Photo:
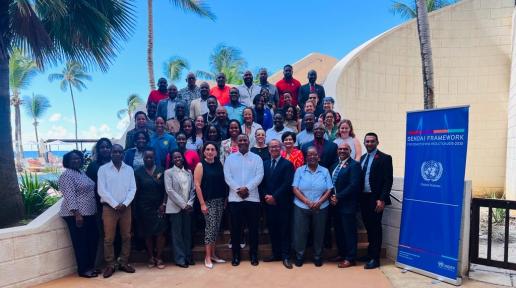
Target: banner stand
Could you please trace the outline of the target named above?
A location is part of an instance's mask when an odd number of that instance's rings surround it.
[[[396,266],[414,272],[454,285],[462,285],[462,276],[467,274],[469,266],[469,237],[471,190],[471,181],[464,182],[468,139],[469,106],[460,106],[407,112],[405,167],[402,213]]]

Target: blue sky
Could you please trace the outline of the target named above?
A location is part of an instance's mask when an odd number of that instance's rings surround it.
[[[215,46],[221,42],[240,48],[250,67],[253,72],[256,67],[266,67],[273,73],[287,63],[293,63],[312,52],[319,52],[341,59],[351,50],[371,38],[403,22],[399,17],[391,14],[389,8],[392,2],[388,0],[365,1],[361,0],[277,1],[264,0],[260,1],[213,0],[207,2],[218,18],[213,21],[182,12],[166,1],[154,1],[154,26],[155,39],[154,62],[156,79],[163,75],[163,62],[175,55],[187,58],[192,70],[209,70],[209,56]],[[88,89],[75,93],[78,113],[78,129],[80,138],[119,137],[125,129],[125,123],[116,117],[116,112],[124,106],[127,96],[135,92],[145,100],[149,92],[146,64],[146,40],[147,22],[146,1],[136,0],[137,21],[135,32],[119,54],[107,73],[92,70],[93,81],[87,83]],[[61,71],[62,67],[47,67],[47,71],[35,77],[28,89],[22,91],[22,95],[41,94],[49,98],[52,106],[42,120],[39,129],[40,138],[73,138],[73,112],[69,92],[61,91],[57,82],[48,82],[48,74]],[[22,133],[25,142],[35,140],[32,122],[22,111]],[[186,85],[182,79],[176,84],[181,88]],[[303,83],[307,79],[298,79]]]

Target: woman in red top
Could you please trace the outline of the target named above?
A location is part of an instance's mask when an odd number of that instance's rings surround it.
[[[283,134],[281,138],[284,145],[285,149],[281,151],[281,156],[290,161],[293,165],[295,169],[296,169],[304,165],[304,159],[302,151],[301,151],[293,146],[296,142],[296,134],[293,132],[288,131]]]

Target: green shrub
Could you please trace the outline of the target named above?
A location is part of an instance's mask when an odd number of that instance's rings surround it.
[[[495,224],[503,223],[505,220],[505,209],[501,208],[492,208],[493,222]],[[500,196],[495,192],[494,192],[487,198],[492,199],[496,199],[500,200],[505,198],[502,196],[504,195]]]
[[[43,212],[58,201],[60,197],[51,195],[49,195],[49,191],[51,187],[47,181],[40,182],[38,176],[35,174],[25,172],[21,177],[20,189],[21,191],[25,208],[25,213],[26,217],[35,217]]]

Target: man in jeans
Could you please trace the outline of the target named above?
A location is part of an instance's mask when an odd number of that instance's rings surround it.
[[[104,241],[104,257],[107,264],[103,274],[104,278],[110,277],[115,272],[115,259],[113,243],[115,236],[118,223],[120,229],[122,244],[119,260],[119,269],[128,273],[134,273],[135,269],[128,263],[131,247],[131,207],[130,205],[134,198],[136,190],[136,187],[133,169],[122,161],[123,157],[123,147],[115,143],[112,148],[111,157],[111,161],[100,167],[98,173],[98,193],[100,197],[103,208]]]

